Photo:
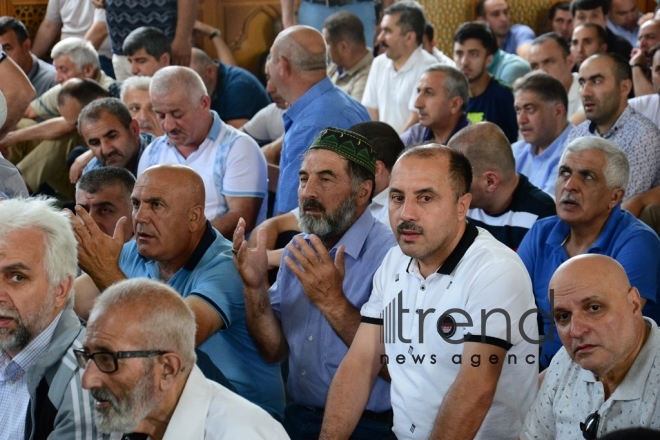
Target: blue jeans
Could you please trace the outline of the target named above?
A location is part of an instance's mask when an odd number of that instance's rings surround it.
[[[289,403],[285,408],[284,413],[285,415],[283,425],[288,434],[292,440],[315,440],[319,437],[324,414],[322,409],[316,409],[293,403]],[[376,421],[362,416],[350,438],[357,440],[375,440],[396,439],[391,430],[391,418],[388,423]]]
[[[354,14],[362,21],[364,28],[365,39],[367,46],[372,47],[374,42],[376,19],[374,3],[370,1],[357,2],[352,4],[340,6],[327,7],[322,4],[315,4],[301,0],[298,12],[298,24],[311,26],[320,31],[322,30],[322,25],[326,18],[332,14],[341,10],[346,10]]]

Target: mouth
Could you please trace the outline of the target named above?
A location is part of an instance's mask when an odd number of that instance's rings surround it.
[[[407,230],[403,230],[399,232],[400,236],[405,240],[403,241],[413,241],[422,235],[421,233],[415,231]]]
[[[136,235],[136,240],[138,240],[138,242],[147,242],[154,239],[154,236],[142,232],[138,232]]]
[[[586,112],[590,112],[594,110],[596,105],[594,104],[596,103],[586,102],[588,103],[583,103],[583,107],[585,111]]]
[[[14,320],[14,318],[5,316],[0,316],[0,328],[5,328],[9,326]]]
[[[574,350],[574,355],[583,355],[591,353],[596,347],[595,345],[587,344],[582,344],[577,346]]]

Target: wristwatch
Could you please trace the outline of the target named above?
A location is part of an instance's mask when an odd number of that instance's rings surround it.
[[[209,35],[209,39],[212,40],[217,37],[220,36],[221,36],[221,31],[217,29]]]

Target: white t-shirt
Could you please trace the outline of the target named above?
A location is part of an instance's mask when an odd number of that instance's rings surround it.
[[[241,129],[257,141],[272,141],[277,139],[284,134],[284,124],[282,116],[286,110],[278,107],[275,103],[271,103],[254,115],[249,121],[245,123]]]
[[[6,100],[1,90],[0,93],[0,130],[3,127],[7,117],[7,105]]]
[[[361,311],[364,322],[384,322],[384,342],[391,382],[391,400],[394,413],[394,434],[400,439],[428,439],[440,406],[458,374],[462,362],[486,364],[490,359],[462,359],[463,339],[495,345],[507,349],[506,357],[495,361],[504,363],[493,402],[477,434],[476,439],[516,439],[537,391],[538,361],[538,346],[527,341],[519,331],[521,318],[525,312],[536,308],[529,275],[517,254],[499,242],[487,231],[469,224],[460,242],[438,271],[424,279],[419,272],[417,261],[403,254],[399,246],[390,249],[374,277],[372,295]],[[538,341],[537,315],[533,313],[524,319],[525,337]],[[451,309],[463,311],[452,313],[442,320],[443,314]],[[491,314],[482,322],[482,310]],[[506,320],[501,308],[509,314],[510,325]],[[470,320],[472,326],[460,326]]]
[[[365,107],[379,110],[379,121],[390,124],[400,135],[410,117],[410,113],[416,111],[414,104],[416,97],[416,91],[421,75],[427,67],[439,63],[436,58],[424,50],[423,51],[421,44],[411,55],[404,65],[399,71],[395,71],[392,60],[382,54],[374,59],[368,77],[362,102]]]
[[[653,94],[640,96],[628,100],[629,106],[649,119],[657,126],[660,127],[660,95],[656,93]]]
[[[138,166],[138,176],[152,165],[169,163],[186,165],[195,170],[203,178],[206,195],[205,215],[210,221],[226,213],[229,209],[225,197],[253,197],[264,198],[255,224],[259,224],[266,219],[267,209],[267,166],[265,158],[255,141],[246,134],[222,122],[215,111],[211,111],[214,121],[206,138],[195,152],[184,158],[168,140],[167,135],[159,137],[145,149]]]
[[[579,94],[579,90],[578,73],[572,73],[573,81],[570,88],[568,92],[568,101],[567,118],[569,118],[578,111],[583,109],[583,105]]]
[[[94,22],[105,21],[105,10],[95,8],[90,0],[49,0],[48,3],[45,18],[51,22],[62,25],[61,35],[61,39],[72,37],[84,38],[85,35]],[[111,58],[111,45],[109,37],[107,36],[97,51],[101,55]]]

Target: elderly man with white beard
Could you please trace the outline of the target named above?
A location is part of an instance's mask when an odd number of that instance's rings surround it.
[[[374,218],[367,207],[373,195],[376,154],[367,139],[353,132],[330,127],[320,132],[306,153],[301,167],[298,194],[300,213],[300,226],[304,233],[295,237],[286,247],[276,282],[270,289],[266,289],[267,256],[266,252],[267,232],[261,228],[257,233],[257,248],[249,249],[244,239],[245,223],[240,220],[234,236],[235,261],[244,284],[248,328],[262,356],[268,363],[289,359],[288,395],[292,401],[285,409],[284,427],[292,438],[318,438],[320,431],[328,388],[337,368],[352,342],[360,322],[359,308],[366,302],[372,289],[372,278],[387,251],[396,244],[390,229]],[[378,377],[367,405],[354,433],[356,437],[379,439],[391,436],[391,411],[388,383]]]

